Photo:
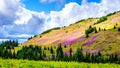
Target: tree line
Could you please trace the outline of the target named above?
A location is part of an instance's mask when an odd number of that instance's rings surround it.
[[[3,42],[0,46],[0,57],[4,58],[5,59],[21,59],[36,60],[45,60],[49,61],[47,60],[51,61],[49,60],[56,61],[74,61],[81,62],[96,63],[116,63],[120,64],[120,58],[117,54],[113,54],[106,56],[101,53],[102,52],[94,53],[87,53],[89,52],[83,53],[82,50],[83,50],[82,47],[78,48],[77,47],[75,54],[72,49],[71,47],[68,52],[70,54],[64,54],[64,52],[61,44],[60,43],[56,49],[55,51],[52,46],[50,49],[49,47],[50,55],[47,55],[45,51],[42,47],[38,46],[32,46],[34,45],[27,46],[23,46],[22,49],[16,52],[13,47],[19,46],[18,45],[17,41],[5,41],[7,42]],[[7,47],[10,46],[11,43],[11,47]]]

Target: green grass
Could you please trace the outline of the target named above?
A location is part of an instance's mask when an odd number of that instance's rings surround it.
[[[94,63],[96,64],[90,63],[85,63],[81,62],[83,63],[73,62],[64,62],[58,61],[60,62],[52,61],[36,61],[30,60],[32,61],[26,60],[17,60],[13,59],[15,60],[11,59],[0,59],[0,68],[120,68],[120,65],[116,64],[112,64],[108,63],[104,64],[98,63],[100,64]]]

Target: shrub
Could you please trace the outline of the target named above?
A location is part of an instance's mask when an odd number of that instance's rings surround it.
[[[85,29],[85,33],[86,37],[89,37],[89,34],[93,32],[94,30],[94,29],[91,25],[86,31]]]
[[[107,15],[107,17],[115,14],[116,13],[118,12],[113,12],[115,13],[111,13]]]
[[[119,26],[118,31],[120,31],[120,27]]]
[[[76,22],[77,23],[84,21],[86,19],[83,19]]]
[[[116,27],[115,25],[113,29],[116,29]]]
[[[40,39],[42,37],[40,34]]]
[[[99,26],[99,31],[101,31],[101,28]]]
[[[104,30],[105,31],[106,31],[105,27]]]
[[[31,37],[29,38],[27,39],[29,40],[33,38]]]
[[[107,20],[107,16],[102,16],[97,22],[96,24],[98,24]]]
[[[96,26],[94,29],[96,34],[97,33],[98,33]]]
[[[40,34],[45,34],[51,32],[52,30],[56,30],[61,28],[59,27],[55,27],[57,28],[48,29],[50,30],[45,31],[42,33]]]

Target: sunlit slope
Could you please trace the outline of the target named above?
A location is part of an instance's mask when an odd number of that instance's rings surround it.
[[[92,34],[91,33],[90,37],[85,40],[86,41],[81,42],[81,45],[83,49],[83,52],[96,53],[100,52],[99,51],[103,53],[101,54],[114,54],[115,53],[120,54],[120,32],[118,31],[116,30],[118,29],[110,29],[112,30],[102,31],[98,33]]]
[[[88,19],[79,23],[73,24],[67,27],[64,27],[57,30],[52,30],[52,31],[45,34],[37,35],[39,36],[35,37],[24,43],[23,44],[23,45],[27,45],[31,44],[36,45],[52,45],[61,43],[68,40],[74,40],[82,36],[83,34],[84,36],[84,33],[85,29],[89,27],[89,26],[93,24],[98,20],[96,19]],[[40,37],[41,35],[41,39]]]
[[[98,18],[91,18],[84,20],[80,21],[70,25],[70,26],[63,27],[59,29],[53,30],[50,31],[50,32],[43,34],[41,34],[23,43],[23,45],[28,45],[32,44],[33,45],[48,46],[56,46],[61,43],[63,45],[73,45],[73,44],[81,41],[81,38],[84,39],[85,31],[90,25],[97,28],[97,31],[100,27],[103,31],[104,28],[105,30],[112,29],[116,24],[116,27],[120,27],[120,12],[119,12],[106,16],[107,18],[108,19],[100,23],[96,24],[95,23],[100,19]],[[106,39],[104,40],[110,40],[108,39],[110,38]]]

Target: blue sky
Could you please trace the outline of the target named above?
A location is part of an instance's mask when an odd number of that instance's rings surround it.
[[[48,29],[56,27],[60,27],[67,26],[79,20],[89,18],[91,17],[94,18],[103,16],[116,11],[120,10],[120,8],[118,5],[120,4],[120,0],[0,0],[0,42],[2,41],[18,39],[19,42],[21,43],[25,41],[30,37],[36,35],[37,35]]]
[[[62,10],[62,9],[65,5],[66,4],[70,3],[71,2],[75,2],[81,5],[82,0],[63,0],[63,2],[61,2],[58,0],[52,1],[54,2],[48,2],[47,0],[44,2],[39,1],[41,0],[24,0],[23,3],[26,7],[27,9],[39,12],[43,11],[47,13],[49,13],[51,11],[58,11]],[[98,3],[102,0],[86,0],[89,2],[94,2]]]

